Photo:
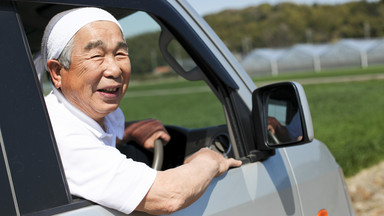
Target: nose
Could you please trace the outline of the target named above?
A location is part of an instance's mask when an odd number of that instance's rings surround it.
[[[122,75],[122,71],[118,63],[115,59],[114,57],[108,57],[110,58],[106,58],[104,64],[105,62],[105,65],[104,76],[110,78],[118,78]]]

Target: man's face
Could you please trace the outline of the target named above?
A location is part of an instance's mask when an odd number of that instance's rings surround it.
[[[99,122],[107,115],[111,112],[117,109],[121,100],[125,93],[128,86],[131,71],[130,60],[128,56],[128,49],[119,27],[115,23],[107,21],[95,21],[81,28],[76,34],[74,40],[74,44],[71,59],[71,64],[69,70],[62,69],[61,74],[61,90],[68,101],[93,119]]]

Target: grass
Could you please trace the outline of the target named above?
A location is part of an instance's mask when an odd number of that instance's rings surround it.
[[[350,176],[356,173],[362,169],[373,165],[384,159],[384,113],[383,109],[384,105],[384,97],[381,96],[384,91],[384,80],[373,80],[371,81],[345,83],[310,85],[304,86],[309,103],[313,120],[315,133],[315,137],[325,143],[333,154],[340,165],[343,169],[346,176]]]
[[[384,91],[384,80],[372,80],[370,81],[308,85],[304,86],[311,110],[316,138],[325,143],[343,169],[345,176],[350,176],[365,168],[373,165],[384,159],[384,99],[382,95]],[[161,96],[132,97],[123,100],[121,106],[128,120],[151,118],[156,118],[161,120],[166,124],[178,125],[190,128],[194,128],[217,125],[225,123],[224,115],[221,105],[211,92],[197,92],[197,93],[177,95],[173,94]],[[301,78],[309,78],[379,73],[384,71],[383,67],[376,68],[340,70],[317,73],[299,73],[275,77],[265,77],[257,78],[257,81],[264,81],[293,80]],[[159,83],[145,83],[135,84],[130,87],[128,94],[147,90],[170,89],[172,93],[177,93],[180,88],[202,86],[202,82],[189,82],[176,80]]]
[[[382,65],[377,65],[379,66],[374,66],[363,69],[361,68],[349,68],[326,70],[319,72],[308,71],[294,72],[283,74],[277,75],[279,76],[265,76],[253,77],[254,81],[274,81],[290,79],[311,78],[331,77],[335,77],[349,75],[375,74],[380,74],[384,72],[384,66]]]
[[[188,94],[174,94],[158,96],[130,97],[123,100],[120,105],[125,115],[127,120],[133,120],[151,118],[155,118],[161,120],[165,124],[176,125],[191,128],[197,128],[207,126],[212,126],[221,124],[225,124],[224,112],[220,103],[212,92],[203,92]],[[171,93],[177,93],[178,89],[174,88],[182,83],[178,82],[177,84],[167,84],[171,90]],[[142,89],[131,88],[127,91],[136,92],[142,91]],[[159,85],[159,89],[162,88],[163,84]],[[153,84],[149,89],[153,90]]]

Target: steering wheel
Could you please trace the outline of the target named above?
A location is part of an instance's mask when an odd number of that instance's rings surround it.
[[[272,141],[274,145],[280,144],[280,141],[279,140],[274,133],[270,130],[268,130],[268,135],[269,141]]]
[[[160,171],[162,167],[164,154],[163,145],[162,141],[160,139],[156,139],[154,143],[154,154],[153,159],[152,168],[157,170]]]

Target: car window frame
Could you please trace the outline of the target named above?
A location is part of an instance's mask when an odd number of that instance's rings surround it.
[[[20,16],[17,11],[17,3],[28,2],[34,2],[25,0],[10,0],[0,4],[0,12],[5,12],[0,18],[8,21],[0,25],[3,29],[7,29],[9,33],[0,35],[2,41],[10,41],[3,51],[12,54],[0,60],[3,71],[12,71],[12,73],[1,72],[1,83],[3,92],[16,92],[15,99],[10,100],[12,106],[19,108],[15,109],[6,107],[2,110],[13,110],[13,112],[5,112],[1,122],[10,122],[17,112],[28,114],[32,114],[33,118],[17,117],[16,122],[20,122],[21,126],[14,124],[10,127],[3,124],[2,128],[4,139],[3,144],[6,150],[6,154],[10,156],[10,169],[14,178],[18,202],[15,206],[17,212],[21,214],[33,214],[37,212],[49,215],[53,212],[60,212],[89,205],[89,202],[82,202],[72,198],[68,188],[56,143],[40,85],[32,59],[32,54],[26,36]],[[143,11],[153,15],[160,19],[167,28],[171,29],[177,39],[188,51],[197,64],[205,69],[211,88],[215,88],[215,92],[226,108],[226,117],[234,125],[239,117],[234,114],[237,108],[231,105],[231,98],[237,88],[236,84],[212,51],[204,44],[192,28],[185,29],[183,35],[176,31],[177,26],[188,26],[186,22],[178,12],[168,14],[168,10],[176,10],[164,0],[160,3],[156,0],[150,0],[144,3],[118,0],[110,1],[94,0],[96,1],[82,1],[81,4],[90,6],[126,8]],[[41,178],[50,180],[25,184],[29,174],[36,177],[37,168],[44,166]],[[14,158],[23,157],[23,163],[28,171],[28,175],[22,175],[18,172]],[[80,2],[71,0],[64,1],[56,0],[46,1],[42,0],[38,3],[45,3],[64,4],[78,6]],[[55,191],[53,200],[51,195],[35,199],[39,191]],[[30,147],[27,141],[32,140],[37,136],[42,140],[38,145]],[[12,130],[22,130],[29,131],[26,135],[18,136]],[[8,82],[16,82],[20,85],[10,86]],[[32,153],[32,157],[26,157],[26,152]],[[15,144],[15,140],[19,140],[19,145]],[[232,125],[233,130],[240,130]],[[239,156],[244,156],[244,150]],[[30,186],[33,190],[27,190]],[[239,139],[235,141],[241,143]]]
[[[190,20],[189,14],[180,14],[186,12],[181,9],[182,3],[174,1],[169,1],[148,0],[144,2],[119,0],[111,1],[96,0],[91,2],[86,1],[80,2],[73,0],[42,0],[38,3],[65,3],[69,5],[78,6],[90,6],[101,7],[106,9],[113,8],[141,11],[146,12],[158,21],[159,25],[167,28],[188,53],[202,71],[204,71],[204,80],[222,103],[232,143],[233,143],[236,158],[248,157],[250,151],[255,149],[249,117],[251,112],[243,98],[239,95],[238,86],[232,75],[238,76],[232,72],[232,68],[226,68],[227,61],[221,62],[227,59],[203,41],[204,39],[197,33],[195,28],[196,23]],[[24,0],[14,0],[21,3]],[[207,43],[211,44],[209,38]],[[177,30],[182,28],[182,31]]]
[[[7,29],[0,36],[2,53],[8,53],[0,58],[1,71],[0,88],[4,105],[0,107],[1,116],[2,150],[4,165],[9,167],[7,173],[12,194],[14,200],[15,214],[28,214],[46,209],[68,204],[72,201],[66,182],[61,162],[56,146],[44,101],[31,61],[31,56],[23,27],[20,21],[20,16],[10,1],[0,4],[0,19],[5,21],[0,23],[0,28]]]

